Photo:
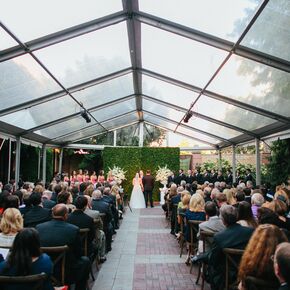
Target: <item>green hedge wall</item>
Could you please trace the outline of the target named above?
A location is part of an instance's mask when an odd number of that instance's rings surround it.
[[[135,175],[139,170],[143,170],[145,175],[147,169],[151,169],[151,174],[155,177],[158,166],[162,167],[167,165],[169,169],[173,171],[178,172],[180,164],[179,157],[180,152],[179,148],[149,148],[151,147],[122,148],[106,147],[103,151],[103,160],[104,168],[106,175],[109,170],[109,166],[111,168],[115,165],[122,168],[126,171],[126,180],[122,184],[124,191],[130,195],[132,191],[132,181]],[[154,200],[159,201],[159,187],[163,187],[159,182],[155,182],[155,185],[153,193]]]

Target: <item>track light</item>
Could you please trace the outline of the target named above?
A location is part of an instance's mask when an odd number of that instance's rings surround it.
[[[191,111],[187,112],[187,113],[183,121],[185,122],[183,123],[188,123],[189,119],[193,116],[193,111]]]
[[[86,109],[82,109],[84,110],[81,110],[81,116],[85,119],[87,123],[90,123],[91,122],[91,118],[90,118]]]

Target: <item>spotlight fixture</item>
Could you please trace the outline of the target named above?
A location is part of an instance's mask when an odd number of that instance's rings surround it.
[[[81,112],[81,116],[85,119],[87,123],[90,123],[91,122],[91,118],[90,118],[86,109],[82,109]]]
[[[190,112],[187,112],[186,116],[185,116],[183,121],[185,122],[183,123],[188,123],[189,119],[193,116],[193,111],[188,111]]]

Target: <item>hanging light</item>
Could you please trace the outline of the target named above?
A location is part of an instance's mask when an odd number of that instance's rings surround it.
[[[187,112],[186,116],[185,116],[183,121],[185,122],[183,123],[188,123],[189,119],[193,116],[193,111],[188,111],[190,112]]]

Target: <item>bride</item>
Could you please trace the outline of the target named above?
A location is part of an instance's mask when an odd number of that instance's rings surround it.
[[[143,187],[142,180],[139,176],[139,173],[136,173],[135,177],[134,177],[132,182],[134,187],[133,188],[130,200],[130,204],[131,208],[145,208],[145,201],[143,193]]]

